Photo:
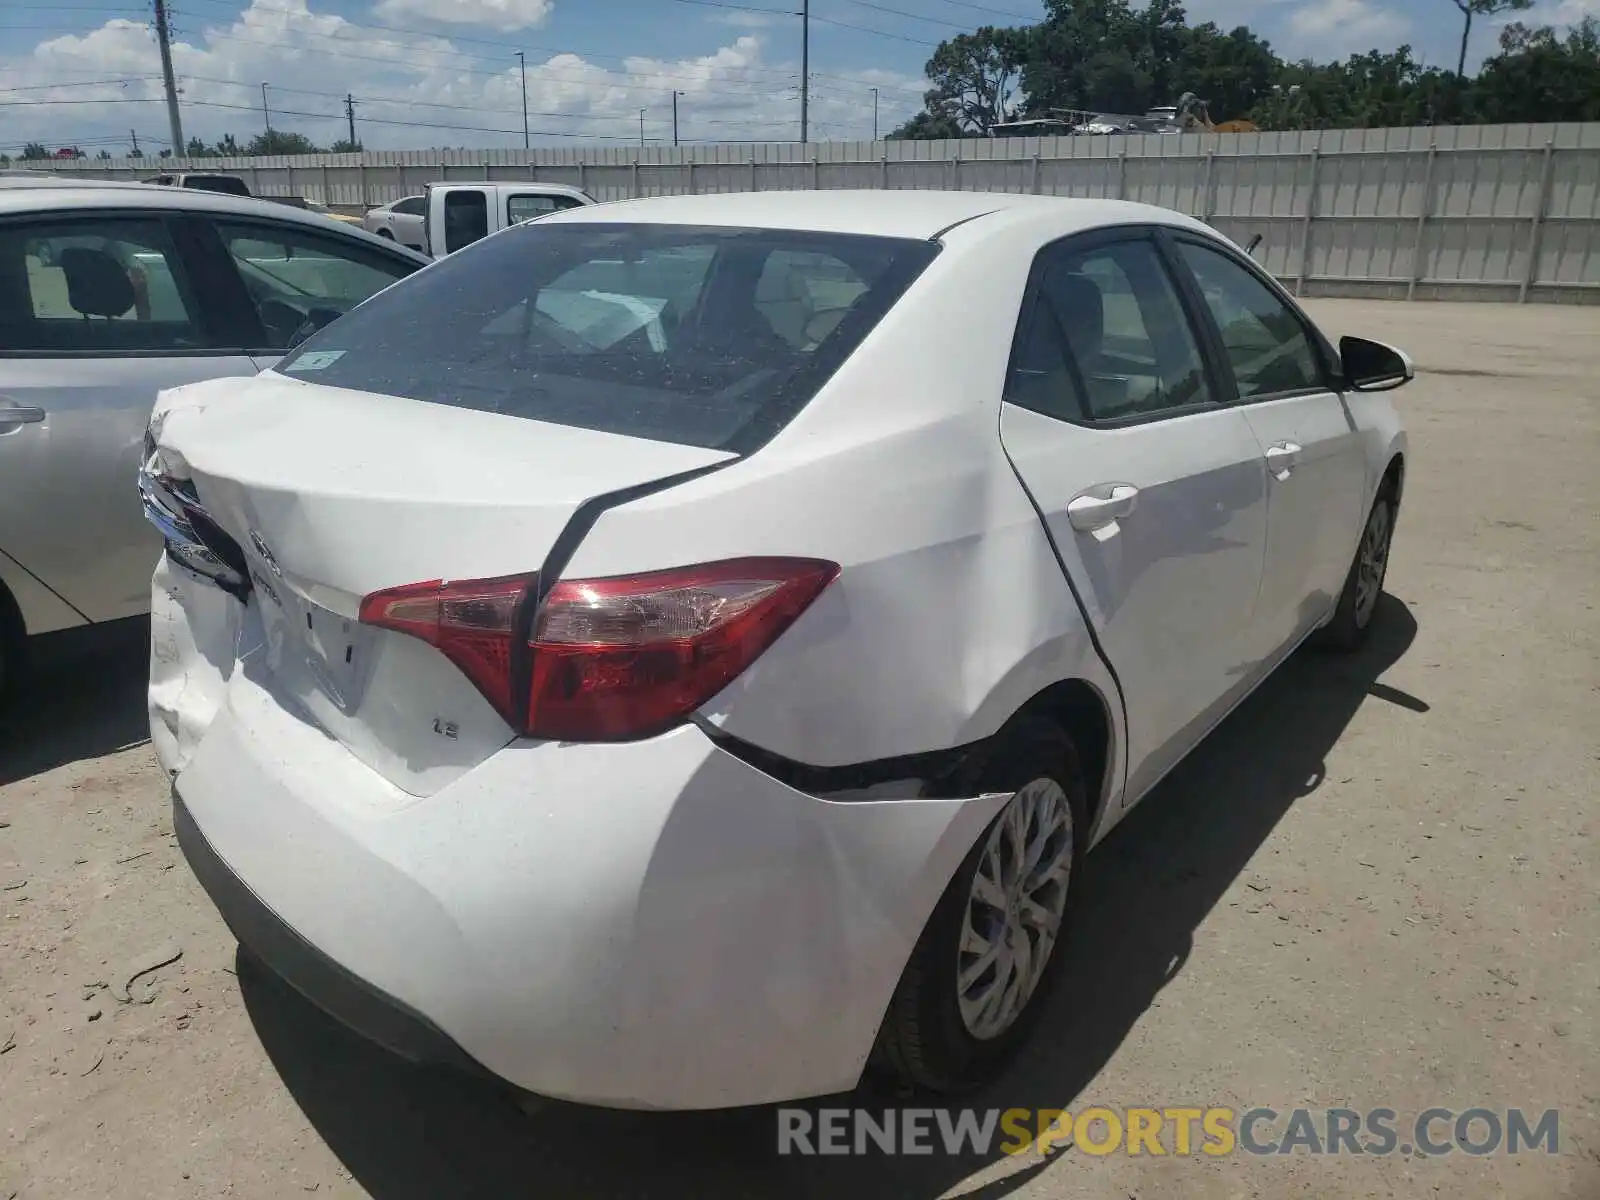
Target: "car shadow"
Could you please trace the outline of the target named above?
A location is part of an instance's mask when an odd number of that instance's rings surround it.
[[[998,1143],[988,1155],[905,1157],[778,1157],[776,1119],[771,1108],[687,1114],[618,1113],[553,1103],[527,1116],[506,1096],[471,1080],[411,1066],[343,1029],[240,954],[243,1000],[270,1059],[304,1112],[353,1177],[378,1200],[420,1200],[424,1197],[829,1197],[937,1197],[999,1158]],[[1368,646],[1349,658],[1299,652],[1233,714],[1088,857],[1061,982],[1025,1053],[999,1082],[957,1103],[982,1108],[1070,1109],[1190,957],[1197,928],[1291,807],[1322,785],[1327,754],[1368,699],[1426,713],[1428,704],[1376,680],[1410,648],[1417,626],[1403,602],[1386,594]],[[1008,1175],[962,1194],[991,1200],[1015,1193],[1053,1160],[1029,1154]],[[930,1100],[898,1098],[869,1084],[856,1094],[812,1103],[814,1107],[857,1104],[876,1110]]]
[[[104,625],[67,639],[56,637],[39,639],[29,649],[29,665],[9,696],[0,698],[0,786],[36,775],[70,762],[96,757],[143,743],[149,739],[146,699],[149,659],[149,619],[137,618]]]

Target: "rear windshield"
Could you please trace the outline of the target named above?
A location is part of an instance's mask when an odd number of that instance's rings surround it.
[[[240,179],[223,175],[189,175],[184,178],[184,186],[189,189],[203,190],[239,196],[250,196],[247,185]]]
[[[786,424],[858,345],[938,252],[928,241],[804,232],[657,225],[535,222],[473,245],[372,298],[312,337],[277,368],[306,381],[688,445],[749,452]]]

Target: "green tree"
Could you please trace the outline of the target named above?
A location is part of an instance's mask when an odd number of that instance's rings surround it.
[[[330,151],[334,153],[361,153],[364,148],[360,141],[351,141],[347,139],[341,139],[331,144]]]
[[[1501,31],[1500,53],[1487,60],[1472,88],[1475,119],[1487,122],[1500,123],[1600,120],[1600,21],[1590,16],[1569,29],[1563,40],[1550,28],[1531,29],[1516,23]]]
[[[224,135],[217,143],[214,149],[215,154],[220,157],[238,157],[243,155],[244,151],[231,133]]]
[[[321,152],[321,148],[313,143],[303,133],[274,130],[269,133],[265,132],[253,138],[244,149],[245,154],[251,156],[280,155],[301,155]]]
[[[887,135],[888,140],[933,140],[962,138],[963,131],[955,119],[947,114],[936,114],[924,111],[915,115]]]
[[[1489,16],[1509,12],[1526,11],[1533,7],[1533,0],[1451,0],[1463,15],[1463,25],[1458,62],[1457,75],[1464,76],[1473,20],[1475,16]]]
[[[994,125],[1010,119],[1015,112],[1015,98],[1025,40],[1019,30],[985,26],[970,34],[961,34],[940,43],[924,69],[933,86],[924,95],[927,113],[949,117],[961,131],[986,135]]]
[[[213,152],[201,138],[191,137],[186,144],[185,153],[188,158],[201,158],[210,156]]]
[[[21,156],[24,161],[47,159],[51,157],[49,150],[43,144],[36,142],[28,142],[23,150]]]
[[[98,160],[107,161],[111,160],[112,156],[109,151],[105,149],[101,149],[96,156]]]

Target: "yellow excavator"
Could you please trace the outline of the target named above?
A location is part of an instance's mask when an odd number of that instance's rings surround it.
[[[1213,123],[1210,119],[1207,102],[1188,91],[1178,100],[1175,119],[1184,132],[1225,133],[1246,133],[1259,132],[1259,127],[1254,123],[1245,119],[1228,120],[1221,123]]]

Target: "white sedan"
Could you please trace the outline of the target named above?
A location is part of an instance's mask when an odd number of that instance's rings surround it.
[[[362,226],[370,232],[420,251],[426,252],[425,221],[426,197],[419,195],[405,197],[370,209],[361,220]]]
[[[1405,437],[1384,391],[1412,377],[1400,351],[1351,337],[1335,350],[1286,293],[1234,245],[1184,215],[1129,203],[970,193],[856,191],[665,197],[557,213],[454,254],[324,328],[268,374],[174,389],[157,405],[144,486],[169,541],[155,578],[150,714],[156,751],[174,779],[175,827],[191,865],[242,943],[319,1005],[402,1055],[457,1065],[537,1094],[624,1108],[710,1108],[813,1096],[852,1088],[872,1061],[927,1089],[956,1089],[994,1075],[1026,1036],[1057,970],[1084,854],[1237,703],[1308,637],[1354,649],[1372,628],[1403,482]]]

